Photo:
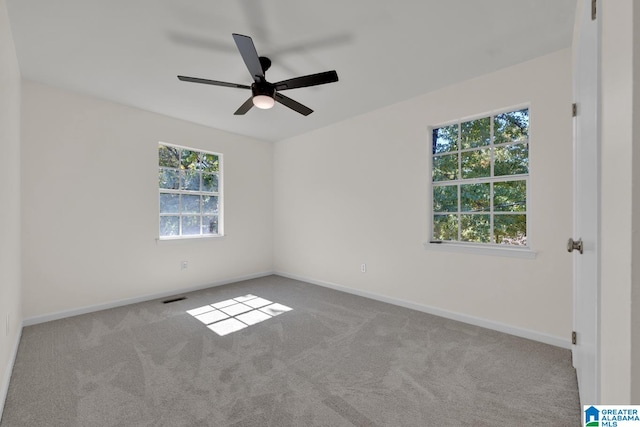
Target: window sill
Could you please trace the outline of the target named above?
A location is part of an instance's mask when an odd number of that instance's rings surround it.
[[[214,235],[200,235],[186,236],[164,237],[156,237],[156,243],[161,242],[174,242],[200,240],[209,240],[222,239],[226,236],[223,234],[218,234]]]
[[[426,242],[424,244],[425,249],[443,252],[468,253],[481,255],[507,257],[515,258],[532,259],[536,258],[537,252],[527,248],[505,247],[460,243],[448,242],[435,243]]]

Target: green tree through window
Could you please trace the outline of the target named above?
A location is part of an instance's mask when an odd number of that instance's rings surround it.
[[[529,173],[529,109],[520,109],[445,126],[437,127],[432,130],[432,240],[465,242],[489,244],[527,246],[527,192]]]
[[[161,238],[168,238],[184,236],[194,236],[221,235],[221,226],[220,198],[221,192],[220,178],[221,168],[221,155],[192,149],[164,144],[159,144],[158,152],[159,164],[159,234]]]

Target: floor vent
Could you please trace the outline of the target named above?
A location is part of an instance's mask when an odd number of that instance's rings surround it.
[[[186,297],[176,297],[178,298],[174,298],[163,301],[163,304],[167,304],[175,302],[180,301],[187,299]]]

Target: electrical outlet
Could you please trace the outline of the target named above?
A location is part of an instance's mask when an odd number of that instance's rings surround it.
[[[361,272],[364,273],[366,272],[366,265],[367,264],[363,263],[361,265]]]
[[[188,268],[188,261],[181,261],[181,270],[187,270]]]

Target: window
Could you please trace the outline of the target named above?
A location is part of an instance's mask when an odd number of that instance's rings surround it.
[[[221,185],[222,155],[183,147],[169,145],[160,143],[158,152],[159,156],[159,238],[193,237],[204,236],[218,236],[222,234],[221,211]]]
[[[439,127],[432,129],[432,241],[443,242],[448,241],[495,245],[527,246],[527,195],[529,172],[529,109],[521,109]]]

